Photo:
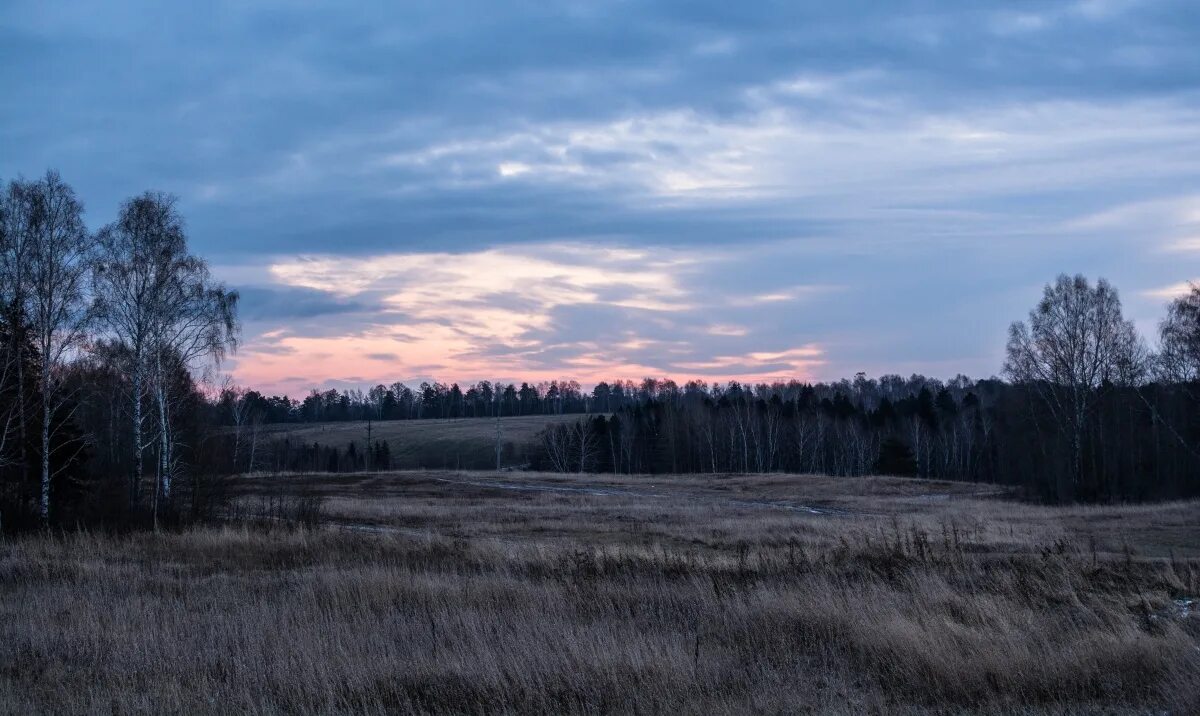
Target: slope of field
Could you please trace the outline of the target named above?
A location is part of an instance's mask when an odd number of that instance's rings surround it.
[[[371,441],[387,441],[391,454],[393,467],[397,469],[431,468],[444,469],[491,469],[495,467],[496,420],[487,418],[458,418],[371,422]],[[353,442],[360,448],[366,443],[368,424],[364,421],[300,424],[272,424],[261,427],[263,440],[287,439],[293,443],[315,443],[343,448]],[[579,415],[504,416],[500,421],[502,450],[502,463],[506,466],[528,463],[530,447],[536,442],[538,433],[549,424],[565,421],[573,422],[579,419]]]
[[[225,525],[165,534],[30,536],[0,544],[0,712],[127,713],[910,713],[1051,714],[1200,713],[1200,503],[1054,508],[1015,503],[992,487],[894,478],[839,479],[810,476],[609,476],[415,471],[377,474],[256,476],[236,479],[242,517]],[[323,513],[320,525],[304,528],[287,520]]]

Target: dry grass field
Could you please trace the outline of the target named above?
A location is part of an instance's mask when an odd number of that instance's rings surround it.
[[[495,465],[496,420],[487,418],[461,418],[457,419],[432,419],[372,422],[371,426],[371,441],[386,441],[390,450],[393,466],[398,469],[492,469]],[[342,449],[354,441],[360,449],[366,442],[368,425],[365,421],[267,424],[261,427],[260,440],[287,439],[294,443],[317,443]],[[532,415],[500,418],[504,465],[520,465],[529,461],[528,450],[536,443],[538,434],[549,424],[565,421],[572,422],[581,419],[581,415]]]
[[[7,713],[773,713],[1200,714],[1200,605],[1188,601],[1200,594],[1200,502],[1140,506],[1048,508],[1015,502],[992,487],[887,478],[841,479],[803,476],[571,476],[522,473],[410,472],[348,475],[286,475],[238,479],[239,510],[227,525],[160,534],[31,536],[0,543],[0,711]]]

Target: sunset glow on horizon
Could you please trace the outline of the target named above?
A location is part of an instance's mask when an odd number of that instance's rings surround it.
[[[356,305],[372,305],[375,310],[345,312],[343,328],[328,335],[307,335],[293,325],[264,330],[242,346],[231,366],[238,381],[274,392],[295,394],[325,385],[359,386],[423,380],[469,383],[485,380],[524,381],[577,380],[584,384],[655,377],[685,380],[774,382],[794,379],[811,380],[824,352],[817,345],[786,346],[778,350],[712,355],[696,351],[688,338],[707,341],[723,336],[732,348],[747,335],[737,323],[709,324],[695,319],[712,311],[736,314],[779,299],[773,296],[741,296],[686,288],[723,257],[718,253],[704,257],[566,244],[540,244],[462,254],[434,253],[387,254],[356,258],[319,255],[272,263],[266,272],[276,285],[308,290]],[[559,316],[578,310],[605,311],[629,318],[627,328],[617,328],[602,342],[583,335],[574,340],[553,340],[566,329]],[[670,340],[645,328],[677,333]]]
[[[655,5],[591,3],[456,6],[223,3],[195,8],[137,0],[119,5],[78,1],[67,13],[31,0],[13,0],[0,11],[0,49],[7,72],[0,175],[11,177],[57,168],[88,201],[86,222],[97,227],[112,219],[122,199],[150,188],[177,194],[192,247],[241,298],[241,348],[221,367],[238,383],[281,394],[392,383],[670,378],[717,381],[834,380],[859,373],[993,376],[1002,366],[1006,329],[1061,271],[1109,279],[1143,332],[1151,334],[1167,301],[1200,275],[1200,23],[1195,4],[1182,1],[1050,0],[1014,8],[1008,3],[896,3],[870,9],[808,2],[732,10],[726,2]],[[87,111],[46,113],[66,97]]]

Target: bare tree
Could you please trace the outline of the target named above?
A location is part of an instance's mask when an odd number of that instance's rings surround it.
[[[99,255],[94,278],[98,313],[116,341],[124,346],[127,364],[123,368],[131,383],[130,400],[133,437],[133,469],[130,486],[131,507],[139,501],[144,469],[143,454],[149,443],[144,437],[144,402],[157,311],[171,277],[169,257],[182,252],[184,244],[182,220],[174,210],[171,200],[163,195],[147,193],[123,203],[117,220],[99,231]]]
[[[91,316],[86,293],[87,272],[91,269],[94,241],[82,222],[82,207],[71,188],[63,182],[57,173],[51,171],[32,186],[34,216],[31,222],[27,277],[30,287],[25,293],[28,306],[26,310],[40,358],[38,381],[41,395],[41,485],[40,508],[43,521],[48,521],[50,512],[52,417],[62,405],[61,379],[67,355],[83,340]]]
[[[151,338],[153,345],[153,392],[157,409],[159,445],[159,484],[163,498],[169,501],[175,464],[173,459],[174,445],[171,417],[174,402],[180,398],[173,389],[174,384],[167,372],[167,361],[176,361],[186,370],[201,370],[219,363],[228,350],[236,348],[238,327],[236,315],[238,294],[213,281],[205,261],[186,253],[185,244],[180,255],[164,257],[164,269],[169,272],[157,301],[157,308],[152,318]]]
[[[1106,280],[1100,278],[1094,289],[1082,275],[1071,277],[1061,274],[1055,283],[1045,286],[1042,301],[1029,313],[1029,323],[1015,322],[1010,328],[1004,372],[1016,382],[1028,386],[1040,397],[1069,441],[1072,486],[1077,486],[1083,475],[1083,441],[1091,411],[1100,392],[1109,384],[1132,384],[1144,374],[1146,353],[1132,323],[1124,318],[1118,293]]]
[[[249,420],[251,427],[251,440],[247,471],[253,473],[258,469],[258,454],[257,450],[259,443],[259,438],[264,418],[263,411],[255,409],[250,412]]]
[[[585,418],[577,421],[575,426],[577,449],[579,460],[578,470],[580,474],[584,473],[595,458],[598,451],[598,440],[595,432],[592,428],[591,418]]]
[[[382,385],[377,385],[369,391],[368,396],[371,412],[376,420],[381,420],[384,418],[383,409],[387,393],[387,388]]]
[[[230,377],[226,376],[222,387],[220,402],[228,405],[229,415],[234,427],[234,445],[231,458],[232,468],[236,473],[238,469],[238,459],[240,452],[242,433],[249,417],[248,404],[246,397],[247,393],[246,389],[233,383]]]
[[[137,504],[144,476],[144,451],[156,438],[160,445],[160,480],[165,496],[169,497],[172,443],[170,436],[170,391],[166,374],[168,361],[177,361],[186,369],[209,360],[219,360],[227,349],[235,345],[237,295],[212,282],[205,262],[188,254],[182,218],[175,209],[173,197],[149,191],[122,204],[118,220],[100,230],[95,279],[98,313],[116,341],[124,345],[128,358],[124,370],[130,378],[134,468],[131,478],[131,503]],[[144,402],[152,390],[158,409],[159,432],[150,439],[146,439]]]
[[[542,433],[543,445],[551,465],[556,472],[569,472],[571,468],[574,438],[573,431],[563,424],[548,424]]]
[[[1157,367],[1167,381],[1174,382],[1194,381],[1200,379],[1200,285],[1192,283],[1186,294],[1175,299],[1168,305],[1166,317],[1160,325],[1161,352],[1158,357]]]

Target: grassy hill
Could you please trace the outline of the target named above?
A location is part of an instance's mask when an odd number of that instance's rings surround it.
[[[387,441],[394,468],[493,469],[495,465],[496,420],[489,418],[460,418],[371,422],[371,441]],[[268,441],[286,439],[293,443],[316,443],[343,448],[353,442],[361,448],[367,442],[367,423],[356,421],[303,424],[274,424],[263,426],[260,438]],[[502,461],[505,466],[526,464],[539,432],[549,423],[578,421],[579,415],[538,415],[500,418]]]

